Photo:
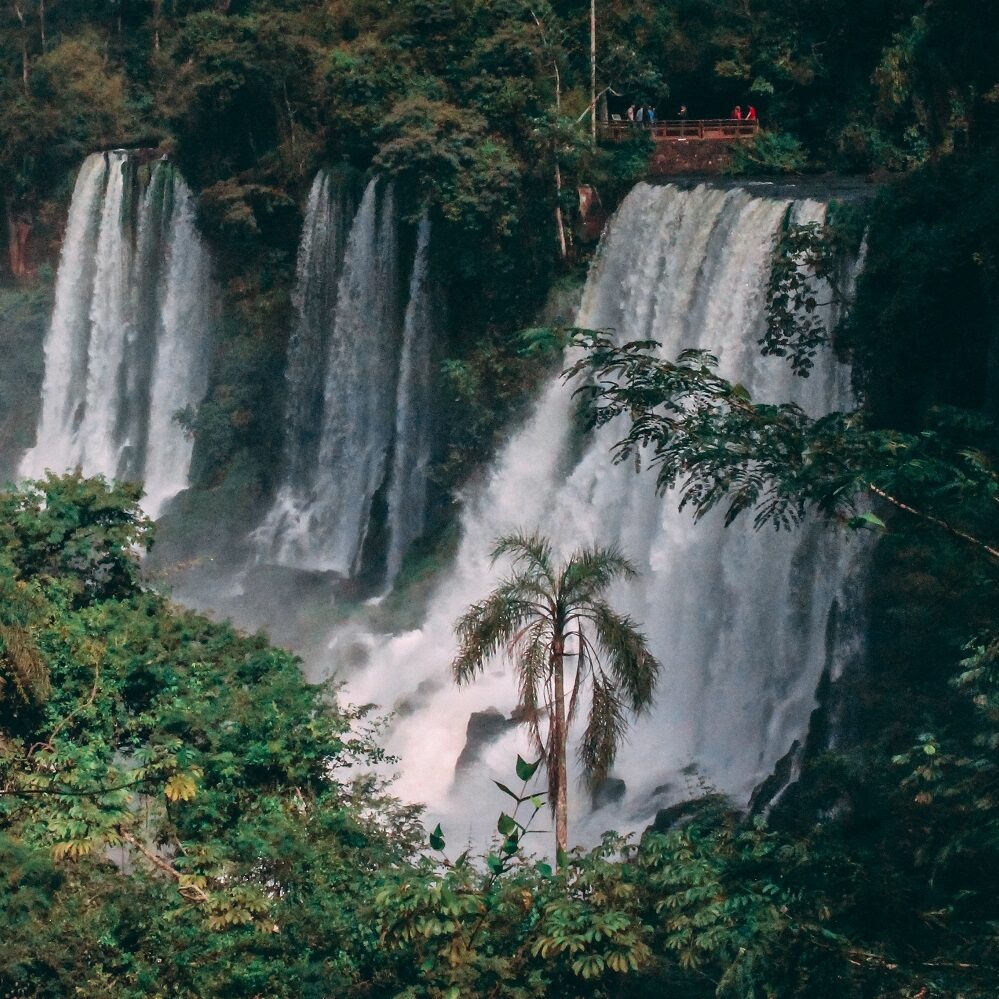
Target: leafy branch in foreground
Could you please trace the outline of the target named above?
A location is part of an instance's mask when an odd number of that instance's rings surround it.
[[[790,205],[785,214],[774,251],[767,287],[767,327],[759,342],[763,354],[786,358],[797,376],[808,377],[818,350],[830,342],[835,328],[852,304],[853,282],[851,273],[860,257],[866,214],[861,206],[834,203],[830,207],[831,221],[794,223]]]
[[[757,528],[771,522],[778,530],[796,525],[811,506],[828,515],[848,517],[852,526],[884,526],[874,514],[860,511],[861,496],[875,496],[927,526],[946,531],[994,559],[999,559],[999,476],[982,445],[997,433],[993,423],[981,415],[942,409],[933,412],[931,425],[918,435],[868,427],[862,411],[811,417],[796,403],[766,404],[754,401],[744,387],[719,376],[717,357],[702,350],[684,350],[674,362],[659,358],[657,341],[637,341],[618,346],[606,332],[578,331],[575,342],[586,350],[584,356],[564,372],[566,379],[585,378],[576,392],[586,407],[590,426],[602,426],[623,415],[631,421],[626,435],[614,445],[614,460],[640,463],[643,453],[655,471],[660,492],[679,486],[681,509],[691,507],[696,519],[718,506],[724,507],[726,525],[750,510]]]

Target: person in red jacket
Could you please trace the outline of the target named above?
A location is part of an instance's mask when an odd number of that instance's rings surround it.
[[[741,106],[736,105],[733,109],[730,115],[731,119],[736,120],[742,120],[743,116]]]
[[[757,112],[754,106],[750,105],[745,116],[746,121],[753,120],[753,121],[757,120]]]

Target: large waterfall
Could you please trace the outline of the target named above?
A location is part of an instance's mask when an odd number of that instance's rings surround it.
[[[377,495],[388,489],[386,575],[391,582],[409,545],[422,531],[426,497],[426,476],[431,447],[431,367],[435,313],[429,270],[430,221],[424,219],[418,227],[414,262],[404,312],[401,303],[399,268],[399,226],[392,185],[376,178],[368,183],[355,213],[349,190],[322,171],[312,186],[300,250],[295,298],[297,325],[292,337],[287,373],[288,409],[283,480],[269,513],[254,534],[260,561],[348,576],[358,573]]]
[[[454,620],[497,581],[486,554],[497,535],[516,529],[546,533],[562,556],[584,543],[618,544],[639,568],[640,580],[617,587],[611,601],[640,622],[664,668],[653,710],[632,725],[614,770],[627,786],[612,808],[591,814],[581,789],[573,798],[572,837],[587,840],[606,827],[637,828],[663,806],[708,785],[743,801],[805,732],[823,670],[835,677],[854,654],[855,541],[813,520],[793,533],[755,532],[747,522],[725,528],[719,515],[697,522],[677,511],[677,496],[657,497],[652,474],[611,462],[610,447],[626,428],[612,425],[580,440],[570,389],[557,378],[545,389],[532,416],[498,457],[486,486],[464,505],[461,545],[453,569],[432,600],[422,629],[384,639],[342,631],[332,644],[333,664],[367,647],[367,667],[349,678],[349,698],[397,709],[387,748],[401,757],[400,795],[429,802],[431,817],[444,819],[456,837],[485,835],[503,803],[488,778],[509,779],[516,752],[529,753],[524,730],[493,715],[493,740],[477,748],[479,764],[454,775],[471,713],[497,709],[508,719],[517,702],[516,682],[501,662],[472,686],[458,690],[449,677]],[[719,355],[722,373],[743,383],[758,399],[798,401],[815,414],[851,405],[848,371],[830,356],[820,357],[810,378],[796,379],[782,359],[761,357],[757,343],[764,319],[764,291],[775,237],[788,206],[801,222],[824,217],[824,205],[701,185],[694,190],[639,184],[628,196],[612,221],[589,275],[577,321],[581,327],[612,329],[620,339],[659,339],[664,357],[673,358],[682,348],[706,348]]]
[[[88,156],[76,180],[57,278],[54,312],[46,340],[42,406],[35,446],[21,459],[20,474],[26,478],[79,466],[87,474],[143,480],[146,488],[145,511],[155,517],[165,502],[187,485],[192,443],[175,416],[202,400],[207,384],[208,351],[217,301],[207,252],[196,230],[194,197],[174,167],[168,161],[157,161],[144,187],[140,167],[133,155],[120,151]]]

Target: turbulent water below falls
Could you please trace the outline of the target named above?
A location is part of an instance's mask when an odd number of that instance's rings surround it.
[[[497,458],[486,485],[463,504],[461,546],[419,629],[394,636],[365,635],[347,626],[331,642],[332,665],[365,650],[367,666],[348,678],[347,696],[356,703],[376,703],[395,711],[387,748],[400,758],[397,794],[428,803],[430,821],[442,820],[454,838],[486,839],[504,802],[490,779],[510,780],[517,752],[530,755],[525,731],[494,717],[496,737],[477,748],[477,758],[456,777],[455,765],[466,746],[466,726],[472,712],[498,711],[508,720],[518,698],[510,669],[499,661],[473,686],[457,690],[447,669],[455,648],[452,625],[470,603],[486,594],[498,579],[486,554],[495,538],[508,531],[541,529],[562,557],[583,543],[617,544],[637,566],[641,578],[612,591],[613,605],[638,619],[664,668],[653,709],[632,725],[613,771],[619,779],[613,803],[593,812],[581,788],[571,798],[572,841],[593,841],[605,828],[639,829],[662,807],[707,785],[743,802],[806,731],[823,671],[835,678],[857,654],[858,541],[814,520],[794,532],[754,531],[748,522],[725,528],[719,515],[698,522],[677,511],[677,496],[657,497],[652,476],[611,462],[610,447],[625,428],[610,426],[581,441],[574,427],[572,389],[556,378],[545,388],[532,415]],[[756,196],[742,189],[639,185],[628,195],[608,228],[588,279],[576,323],[582,327],[614,330],[620,339],[657,339],[667,359],[685,348],[705,348],[719,355],[722,372],[765,400],[796,400],[814,414],[850,406],[849,371],[829,355],[820,357],[809,380],[795,379],[785,361],[760,356],[757,344],[764,319],[764,291],[775,237],[788,206],[800,222],[824,217],[822,202]]]

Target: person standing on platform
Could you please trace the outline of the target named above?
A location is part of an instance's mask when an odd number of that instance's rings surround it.
[[[749,121],[753,121],[757,120],[757,112],[754,106],[750,105],[747,110],[745,117],[745,120]]]
[[[636,109],[634,104],[631,104],[628,108],[626,114],[627,120],[633,123],[635,120]]]
[[[644,106],[639,106],[636,113],[635,118],[636,122],[640,125],[642,125],[644,120]]]
[[[729,117],[734,120],[742,120],[743,118],[742,110],[740,105],[736,105],[733,109]]]

